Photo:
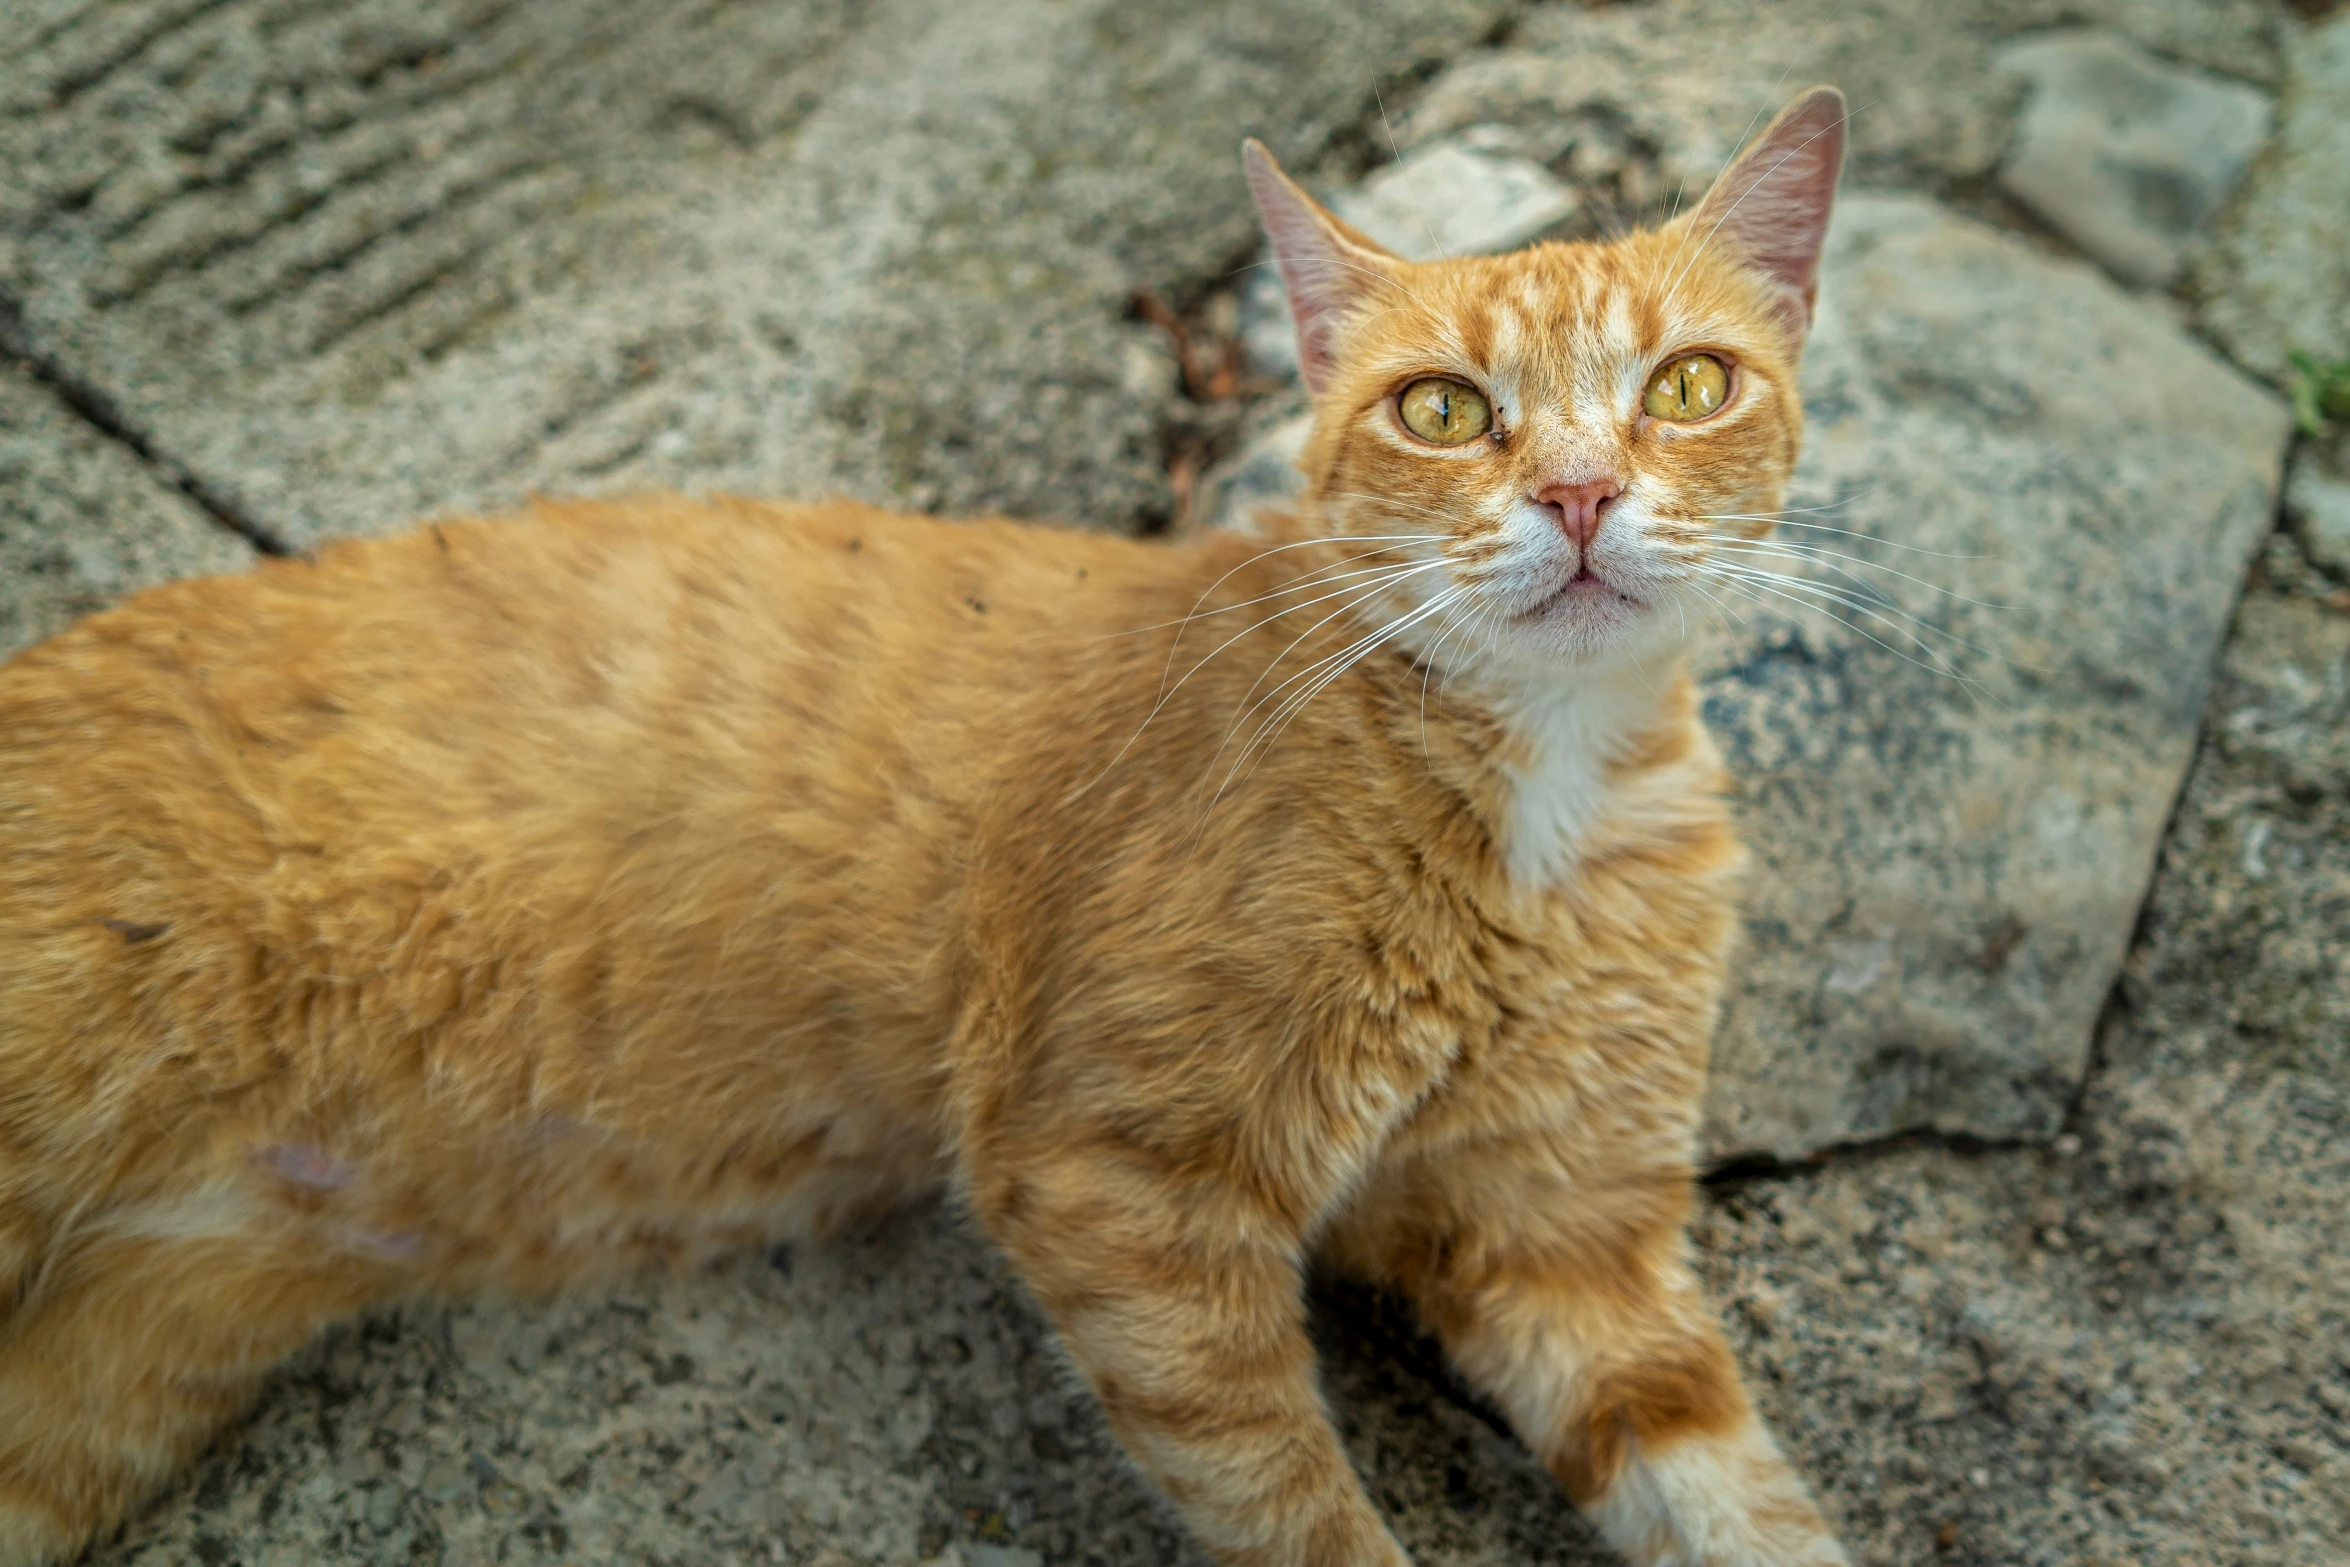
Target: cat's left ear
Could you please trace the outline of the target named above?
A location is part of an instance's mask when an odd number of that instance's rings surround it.
[[[1776,117],[1760,137],[1717,180],[1698,209],[1687,219],[1701,244],[1718,236],[1785,291],[1779,314],[1797,340],[1807,333],[1816,303],[1818,263],[1845,151],[1847,111],[1840,91],[1821,86],[1805,93]]]
[[[1309,391],[1321,391],[1335,366],[1340,331],[1351,314],[1394,279],[1394,269],[1406,264],[1327,211],[1287,177],[1262,143],[1251,137],[1243,145],[1243,166],[1286,286],[1296,328],[1301,376]]]

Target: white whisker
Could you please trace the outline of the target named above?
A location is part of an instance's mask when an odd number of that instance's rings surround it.
[[[1250,736],[1203,813],[1203,822],[1233,782],[1250,775],[1277,743],[1289,724],[1314,698],[1377,649],[1414,624],[1449,607],[1466,592],[1455,587],[1302,671],[1267,695],[1267,701],[1283,688],[1311,675],[1311,681],[1279,703]]]
[[[1687,585],[1706,599],[1724,614],[1742,627],[1746,625],[1746,618],[1695,580],[1694,576],[1687,580]]]
[[[1099,773],[1067,797],[1069,803],[1083,796],[1107,777],[1147,730],[1149,725],[1190,679],[1231,646],[1285,616],[1335,598],[1350,598],[1350,602],[1309,628],[1288,646],[1293,647],[1354,604],[1364,602],[1398,582],[1445,564],[1442,560],[1379,568],[1362,574],[1375,577],[1368,583],[1359,582],[1276,611],[1227,638],[1169,684],[1173,662],[1180,643],[1181,633],[1192,617],[1179,622],[1164,623],[1179,628],[1162,673],[1162,690],[1136,730]],[[1288,648],[1273,661],[1286,656]]]
[[[1801,521],[1782,515],[1748,514],[1698,514],[1691,520],[1704,521],[1745,521],[1811,529],[1876,544],[1886,548],[1941,558],[1959,560],[1980,560],[1987,556],[1938,551],[1885,539],[1877,535],[1810,522]]]
[[[1419,562],[1384,562],[1375,566],[1341,570],[1372,554],[1393,553],[1392,549],[1365,552],[1329,566],[1317,568],[1286,587],[1211,610],[1196,610],[1177,620],[1157,623],[1130,631],[1110,634],[1114,636],[1126,636],[1154,630],[1187,627],[1197,622],[1275,600],[1296,593],[1354,578],[1403,569]]]
[[[1373,495],[1365,492],[1340,492],[1329,492],[1323,499],[1346,499],[1428,517],[1447,522],[1458,522],[1457,515],[1428,507],[1416,505],[1389,497]]]
[[[1424,661],[1423,685],[1420,701],[1420,722],[1424,758],[1428,756],[1427,724],[1427,704],[1430,680],[1435,672],[1439,662],[1438,656],[1446,639],[1473,620],[1483,606],[1471,600],[1464,611],[1457,615],[1448,615],[1439,628],[1438,635],[1430,646]]]
[[[1919,628],[1983,658],[1997,657],[1945,628],[1923,618],[1886,596],[1873,592],[1867,595],[1839,584],[1822,583],[1815,579],[1725,562],[1712,563],[1717,575],[1731,575],[1759,581],[1765,580],[1821,596],[1857,614],[1868,615],[1887,624],[1899,624],[1886,611]]]
[[[2010,606],[1973,598],[1943,586],[1862,557],[1818,546],[1779,541],[1722,539],[1713,541],[1715,547],[1795,560],[1843,561],[1888,574],[1964,603],[1997,611],[2006,611]],[[1830,564],[1828,568],[1859,582],[1865,581],[1843,566]]]
[[[1440,540],[1444,536],[1427,534],[1371,535],[1345,535],[1341,534],[1294,541],[1262,550],[1223,573],[1200,594],[1191,612],[1180,621],[1162,623],[1112,635],[1134,634],[1188,621],[1222,584],[1232,576],[1272,556],[1292,550],[1327,544],[1428,542]]]
[[[1905,637],[1927,658],[1917,658],[1875,635],[1866,628],[1846,618],[1843,623],[1866,640],[1897,657],[1964,686],[1979,696],[1990,696],[1988,688],[1956,667],[1945,655],[1898,622],[1862,608],[1856,612],[1865,614]],[[1816,611],[1824,606],[1784,590],[1791,586],[1822,586],[1767,573],[1750,573],[1741,580],[1726,576],[1715,576],[1716,584],[1729,592],[1737,593],[1762,606],[1764,593],[1801,609]]]
[[[1253,701],[1263,682],[1292,651],[1322,628],[1375,596],[1386,584],[1373,586],[1299,634],[1270,661],[1241,699],[1243,708],[1228,728],[1215,756],[1220,757],[1240,724],[1266,702],[1274,700],[1281,691],[1300,677],[1293,676],[1277,685],[1261,699]],[[1308,674],[1334,654],[1308,665],[1300,674]],[[1417,570],[1433,569],[1447,563],[1441,561],[1428,563]]]

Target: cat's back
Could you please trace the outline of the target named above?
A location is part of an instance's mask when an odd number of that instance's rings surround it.
[[[810,506],[655,496],[622,503],[539,503],[518,516],[436,523],[405,534],[333,544],[314,559],[270,560],[251,573],[167,584],[84,621],[0,667],[0,827],[19,842],[168,823],[222,863],[294,852],[341,816],[379,838],[433,835],[485,819],[527,833],[533,809],[647,806],[737,770],[751,784],[781,756],[886,748],[885,733],[919,726],[922,693],[950,685],[1019,631],[1037,555],[1097,553],[1103,541],[988,522],[948,524],[842,503]],[[773,738],[769,755],[745,740]]]

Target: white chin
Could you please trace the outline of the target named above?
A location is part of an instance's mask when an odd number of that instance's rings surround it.
[[[1536,639],[1547,647],[1574,654],[1591,654],[1612,650],[1632,640],[1651,623],[1652,606],[1607,587],[1573,587],[1559,593],[1526,616],[1523,622]]]

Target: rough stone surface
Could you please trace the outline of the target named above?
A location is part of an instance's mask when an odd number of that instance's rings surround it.
[[[2095,31],[2066,31],[2034,38],[2001,51],[1999,63],[2031,83],[2012,145],[1999,170],[2000,183],[2014,196],[2127,283],[2164,287],[2176,280],[2267,134],[2271,103],[2253,88],[2165,65],[2126,40]]]
[[[1505,251],[1524,245],[1578,210],[1576,196],[1540,164],[1492,146],[1486,138],[1468,137],[1424,146],[1336,198],[1338,215],[1393,252],[1414,260]]]
[[[1257,532],[1256,508],[1295,496],[1305,484],[1295,465],[1311,432],[1311,412],[1288,412],[1278,417],[1269,416],[1253,422],[1244,446],[1202,480],[1199,512],[1201,524],[1242,532]]]
[[[2343,13],[2310,30],[2289,52],[2275,138],[2261,157],[2197,277],[2205,322],[2232,356],[2256,372],[2283,381],[2289,353],[2298,348],[2329,359],[2350,358],[2350,13]]]
[[[140,587],[179,577],[242,569],[253,560],[251,548],[150,472],[140,461],[93,429],[51,391],[18,368],[0,361],[0,658],[62,628],[72,620]]]
[[[1155,331],[1124,316],[1131,289],[1220,271],[1255,245],[1236,153],[1242,134],[1261,129],[1284,157],[1308,162],[1386,77],[1453,52],[1505,14],[1502,0],[1373,0],[1343,7],[1005,0],[976,13],[941,0],[712,6],[704,0],[461,0],[314,5],[292,0],[128,0],[120,5],[7,7],[0,30],[0,289],[16,295],[35,343],[108,388],[155,440],[292,541],[405,524],[422,511],[507,503],[525,492],[677,485],[792,494],[844,489],[882,500],[1128,526],[1171,505],[1158,439],[1173,372]]]
[[[2339,576],[2350,577],[2350,438],[2338,438],[2331,442],[2308,441],[2296,452],[2285,490],[2286,511],[2312,561]],[[1257,474],[1257,483],[1266,482],[1263,474]]]

